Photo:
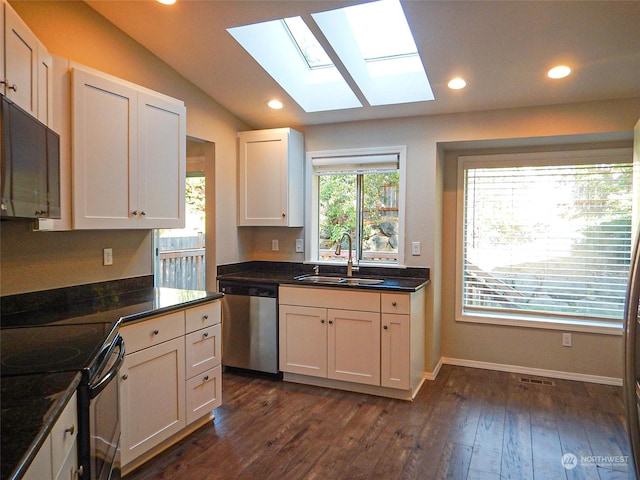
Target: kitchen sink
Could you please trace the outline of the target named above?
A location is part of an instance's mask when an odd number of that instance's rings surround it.
[[[382,283],[385,280],[381,279],[349,277],[327,276],[309,274],[295,277],[296,280],[307,283],[330,284],[366,285],[373,285]]]
[[[346,278],[342,277],[330,276],[325,276],[319,275],[312,274],[308,275],[303,275],[294,278],[297,280],[310,283],[325,283],[334,284],[341,283]]]
[[[359,278],[353,277],[351,278],[344,278],[344,281],[340,283],[343,283],[357,285],[373,285],[382,283],[385,280],[381,279],[365,278]]]

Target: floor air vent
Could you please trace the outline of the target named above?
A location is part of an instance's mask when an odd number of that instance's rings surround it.
[[[539,385],[551,386],[555,386],[554,382],[550,380],[538,379],[533,378],[521,377],[520,380],[521,383],[525,383]]]

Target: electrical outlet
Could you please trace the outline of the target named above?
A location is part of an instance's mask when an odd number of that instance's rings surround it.
[[[295,251],[296,253],[300,253],[304,252],[303,241],[303,239],[296,239],[295,244]]]
[[[113,265],[113,255],[112,248],[106,248],[104,249],[103,250],[103,265],[106,266]]]
[[[272,251],[278,251],[279,249],[279,241],[277,239],[273,239],[272,242]]]
[[[562,345],[566,347],[571,347],[572,345],[572,334],[570,333],[563,333],[562,336]]]
[[[421,253],[421,245],[419,241],[416,241],[412,242],[412,255],[417,256],[419,256]]]

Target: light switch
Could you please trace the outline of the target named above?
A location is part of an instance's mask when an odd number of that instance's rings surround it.
[[[415,241],[413,242],[412,243],[412,255],[417,256],[421,255],[421,246],[419,241]]]
[[[279,249],[279,241],[277,239],[273,239],[272,242],[272,251],[278,251]]]
[[[106,248],[104,249],[103,250],[103,265],[106,266],[113,265],[113,255],[112,248]]]
[[[303,243],[303,239],[296,239],[295,248],[295,252],[298,253],[302,253],[304,250]]]

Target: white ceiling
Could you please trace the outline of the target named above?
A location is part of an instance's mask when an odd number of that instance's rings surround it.
[[[403,1],[403,6],[435,95],[435,101],[314,113],[305,113],[227,32],[225,28],[296,15],[304,15],[360,2],[312,0],[248,1],[178,0],[176,5],[167,8],[153,1],[123,1],[86,0],[89,5],[255,129],[410,116],[426,115],[623,98],[640,97],[640,1],[543,1],[425,0]],[[546,78],[546,70],[557,63],[569,64],[575,72],[567,79],[552,81]],[[451,77],[460,75],[467,80],[467,89],[450,91],[445,85]],[[284,110],[274,111],[266,108],[266,101],[278,97],[285,105]]]

